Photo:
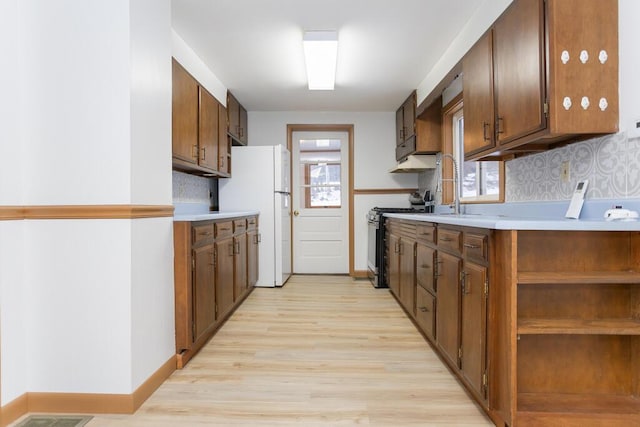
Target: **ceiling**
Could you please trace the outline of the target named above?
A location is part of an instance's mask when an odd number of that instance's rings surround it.
[[[395,111],[411,92],[419,85],[478,7],[484,3],[474,0],[172,0],[172,27],[197,54],[248,111]],[[302,31],[336,29],[339,33],[339,48],[335,91],[308,91],[302,49]]]

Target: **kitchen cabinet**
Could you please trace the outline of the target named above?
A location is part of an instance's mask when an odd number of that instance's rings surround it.
[[[258,217],[252,217],[247,220],[247,240],[248,244],[247,255],[247,287],[250,291],[256,284],[259,277],[259,245],[261,237],[258,231]]]
[[[220,125],[218,129],[219,133],[218,141],[219,147],[218,174],[222,177],[231,177],[231,143],[230,138],[227,134],[227,128],[222,124],[226,124],[227,118],[227,109],[222,104],[218,104],[218,116]]]
[[[174,222],[175,321],[177,364],[181,369],[211,337],[220,326],[248,295],[254,286],[248,286],[249,263],[257,266],[258,258],[257,250],[250,256],[247,246],[247,228],[241,225],[250,222],[254,225],[252,231],[258,235],[257,217],[239,218],[238,219],[199,221],[195,222],[183,221]]]
[[[509,425],[544,425],[617,426],[640,425],[640,315],[640,233],[627,231],[605,232],[567,231],[505,231],[499,233],[500,251],[504,252],[505,262],[500,278],[504,285],[504,296],[499,298],[493,316],[499,316],[511,309],[511,314],[500,317],[498,357],[495,361],[500,368],[494,381],[508,385],[504,394],[495,396],[493,405]]]
[[[389,247],[388,267],[390,287],[391,291],[400,302],[403,307],[412,318],[415,316],[415,225],[410,222],[393,220],[389,222],[388,232],[389,234],[388,238],[392,246]]]
[[[415,318],[418,326],[429,340],[435,344],[436,332],[436,295],[437,253],[435,245],[436,229],[435,224],[416,224],[416,303]]]
[[[227,92],[227,101],[228,125],[227,132],[238,145],[247,145],[248,141],[248,137],[247,128],[248,124],[247,111],[238,101],[231,92]]]
[[[416,94],[414,91],[396,112],[396,161],[403,161],[408,155],[417,154],[432,154],[441,151],[441,115],[442,99],[438,98],[427,108],[416,117]]]
[[[436,319],[436,330],[437,344],[442,353],[451,365],[456,368],[460,367],[460,318],[460,276],[462,260],[459,257],[440,250],[438,252],[437,304]]]
[[[210,242],[203,246],[193,248],[193,268],[194,272],[193,279],[193,340],[197,341],[215,325],[216,317],[215,306],[216,308],[215,293],[215,275],[213,267],[214,261],[214,245]]]
[[[247,238],[246,229],[247,231],[246,219],[233,220],[234,236],[234,271],[233,275],[234,281],[234,301],[242,298],[247,289],[248,277],[248,261],[247,257],[248,253]]]
[[[398,283],[391,283],[391,291],[401,305],[411,316],[417,327],[434,346],[473,396],[488,411],[488,304],[491,230],[469,228],[390,218],[387,222],[390,233],[388,241],[390,254],[395,254],[389,261],[393,280]],[[407,272],[413,266],[413,291],[409,291],[408,281],[403,283],[403,263]],[[407,248],[416,247],[410,262],[403,259],[409,251],[403,252],[403,241]]]
[[[540,151],[552,147],[560,142],[601,134],[617,132],[618,122],[618,54],[617,35],[618,15],[617,0],[515,0],[496,21],[492,27],[470,50],[463,59],[463,88],[465,108],[465,160],[487,159]]]
[[[172,62],[172,136],[173,158],[178,159],[191,164],[197,164],[198,155],[197,151],[198,147],[198,82],[174,59]]]
[[[233,221],[223,221],[215,224],[215,235],[216,239],[215,243],[216,259],[216,279],[220,286],[216,289],[217,295],[217,309],[220,317],[225,317],[232,310],[234,303],[234,294],[235,280],[234,276],[235,250],[233,231]]]
[[[225,146],[226,137],[226,111],[214,96],[212,95],[191,76],[174,58],[172,64],[172,148],[173,168],[190,173],[210,175],[228,176],[228,161],[226,153],[230,150]]]
[[[414,225],[416,246],[416,308],[414,322],[471,395],[497,426],[561,425],[565,426],[624,426],[640,424],[640,298],[640,231],[487,230],[482,228],[388,218],[388,228],[396,229],[388,244],[398,244]],[[435,256],[435,282],[431,283],[431,275],[420,269],[427,270]],[[401,295],[391,290],[405,310]]]

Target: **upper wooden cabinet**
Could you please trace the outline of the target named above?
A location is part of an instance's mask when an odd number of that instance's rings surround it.
[[[396,161],[403,161],[408,155],[417,154],[429,154],[441,151],[441,109],[442,101],[440,97],[434,103],[418,116],[416,118],[416,94],[414,91],[396,112]]]
[[[227,100],[228,124],[227,131],[234,141],[242,145],[247,145],[248,139],[247,127],[248,123],[247,114],[246,110],[229,91],[227,94]]]
[[[551,147],[556,143],[584,135],[611,133],[618,131],[618,48],[617,43],[618,13],[617,0],[515,0],[487,32],[463,58],[465,118],[465,158],[469,160],[540,151]]]
[[[172,153],[174,169],[196,174],[228,176],[228,164],[226,143],[226,111],[216,98],[197,82],[174,58],[172,64]]]
[[[173,158],[178,159],[191,164],[197,165],[198,155],[198,104],[199,96],[198,83],[177,61],[173,60],[172,63],[172,136]]]

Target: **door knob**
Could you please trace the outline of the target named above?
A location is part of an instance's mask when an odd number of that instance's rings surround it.
[[[294,210],[293,214],[295,215],[293,216],[297,216],[295,217],[299,216],[299,212],[298,210]]]

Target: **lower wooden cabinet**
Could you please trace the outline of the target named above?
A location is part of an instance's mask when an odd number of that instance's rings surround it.
[[[177,368],[182,368],[190,359],[211,337],[220,326],[251,291],[257,279],[257,267],[258,263],[257,238],[255,248],[249,250],[249,236],[246,225],[248,221],[252,224],[251,235],[259,236],[256,216],[234,220],[186,222],[174,222],[175,315]],[[249,282],[249,275],[254,282]]]

